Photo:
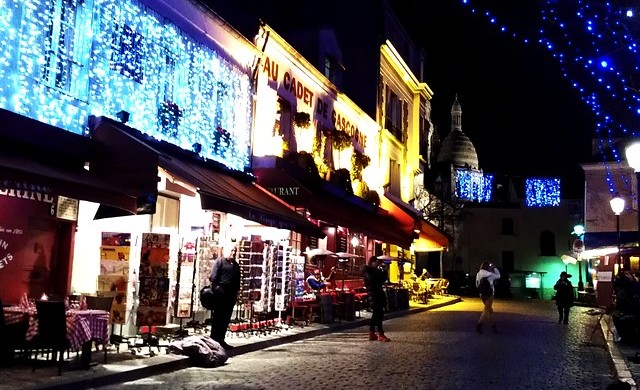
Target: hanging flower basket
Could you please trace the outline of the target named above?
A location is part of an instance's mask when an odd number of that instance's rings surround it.
[[[352,180],[362,180],[362,172],[365,168],[369,166],[371,160],[370,157],[361,152],[356,150],[352,156]]]
[[[225,151],[229,150],[231,147],[231,134],[225,129],[221,127],[217,127],[214,133],[213,146],[214,152],[216,155],[223,156]]]
[[[305,112],[296,112],[293,119],[294,121],[295,126],[301,128],[309,128],[311,124],[311,119],[309,114]]]
[[[342,151],[352,145],[352,139],[350,135],[344,131],[340,130],[334,130],[331,135],[333,148],[338,151]]]

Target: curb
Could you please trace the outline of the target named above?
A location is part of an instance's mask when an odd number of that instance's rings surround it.
[[[147,358],[145,364],[132,369],[115,372],[104,372],[88,378],[72,378],[51,384],[34,386],[29,389],[33,390],[65,390],[70,388],[79,389],[88,389],[138,380],[155,375],[184,369],[192,366],[189,357],[180,355],[163,355]],[[336,323],[326,327],[296,334],[283,336],[276,339],[259,341],[253,343],[235,347],[227,353],[228,357],[237,356],[267,348],[335,332],[366,326],[370,323],[368,318],[362,318],[353,321]],[[419,313],[457,303],[463,300],[459,297],[446,302],[435,304],[425,307],[412,308],[385,313],[385,320],[393,319]]]
[[[631,389],[636,390],[637,386],[625,359],[622,355],[615,341],[615,326],[612,330],[613,324],[610,316],[603,316],[600,320],[600,325],[602,330],[609,354],[616,376],[616,378],[631,385]]]

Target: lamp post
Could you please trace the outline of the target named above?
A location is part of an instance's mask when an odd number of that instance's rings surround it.
[[[634,171],[636,175],[636,208],[638,215],[638,233],[640,236],[640,201],[637,199],[640,195],[640,141],[636,140],[627,146],[625,150],[625,154],[627,159],[628,164]],[[630,268],[630,265],[628,261],[624,261],[623,267],[625,270]],[[638,241],[640,244],[640,237]]]
[[[618,262],[617,260],[619,270],[622,264],[620,253],[620,215],[624,209],[625,203],[624,199],[617,194],[614,198],[610,200],[610,206],[616,217],[616,222],[617,244],[617,256]]]
[[[584,243],[583,239],[585,230],[583,225],[575,225],[572,233],[577,235],[578,237],[573,243],[573,251],[577,254],[578,272],[579,279],[578,284],[578,291],[584,291],[584,285],[582,275],[582,269],[581,254],[584,249]],[[585,271],[588,269],[585,265]]]

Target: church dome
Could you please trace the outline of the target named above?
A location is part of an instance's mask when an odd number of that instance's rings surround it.
[[[461,107],[456,95],[454,103],[451,110],[451,132],[445,137],[440,146],[440,151],[437,158],[437,163],[449,164],[455,167],[465,167],[475,169],[479,169],[478,159],[476,151],[474,146],[470,139],[462,132],[462,127],[461,123],[462,111]]]
[[[442,142],[439,154],[437,159],[438,163],[452,164],[455,167],[466,167],[476,169],[478,169],[478,157],[474,146],[470,139],[460,130],[455,129],[449,133]]]

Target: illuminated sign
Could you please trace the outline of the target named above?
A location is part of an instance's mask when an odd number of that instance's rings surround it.
[[[325,97],[321,97],[319,92],[315,92],[307,85],[303,82],[301,77],[296,77],[290,69],[285,70],[280,77],[280,64],[269,57],[266,57],[262,69],[263,73],[271,80],[276,83],[278,92],[281,96],[289,96],[293,97],[302,104],[312,109],[314,113],[314,118],[326,128],[340,130],[344,131],[351,136],[353,141],[363,149],[366,147],[366,135],[361,132],[358,127],[355,120],[349,119],[348,115],[334,107],[335,100]]]

